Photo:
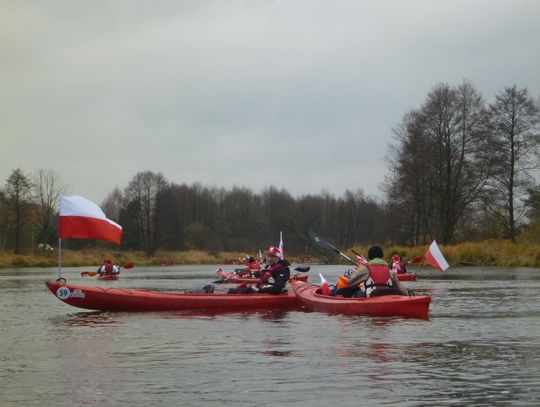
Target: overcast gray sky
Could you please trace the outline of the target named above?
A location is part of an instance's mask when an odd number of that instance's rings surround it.
[[[441,1],[284,1],[0,1],[0,182],[2,186],[13,169],[19,167],[29,174],[40,168],[56,170],[69,191],[100,203],[115,186],[123,189],[139,170],[161,171],[170,182],[198,182],[208,186],[246,186],[257,192],[271,184],[298,196],[325,190],[340,196],[346,189],[362,189],[371,196],[383,196],[379,187],[390,167],[384,160],[395,127],[408,110],[419,107],[432,87],[443,81],[455,86],[465,78],[471,80],[489,103],[506,86],[527,87],[534,98],[540,95],[540,1],[449,0]]]

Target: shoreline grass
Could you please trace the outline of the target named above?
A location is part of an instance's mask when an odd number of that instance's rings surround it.
[[[124,264],[131,261],[137,266],[197,264],[225,264],[228,259],[237,259],[245,257],[246,252],[220,252],[214,255],[208,252],[199,250],[177,251],[159,251],[151,256],[146,256],[142,251],[125,251],[101,249],[89,250],[62,250],[62,265],[66,267],[88,266],[95,267],[101,264],[104,258],[111,258],[115,264]],[[442,252],[451,266],[494,266],[517,267],[533,267],[540,268],[540,243],[521,243],[513,244],[506,240],[488,240],[481,242],[471,242],[452,245],[439,245]],[[31,251],[16,255],[11,252],[0,251],[0,268],[43,267],[54,267],[58,265],[58,254],[56,250],[45,253]],[[384,246],[385,258],[389,261],[393,254],[399,254],[402,260],[410,260],[425,253],[428,245],[411,247],[399,246]],[[292,255],[288,260],[292,263],[301,262],[301,256]],[[366,255],[368,247],[352,247],[356,251]],[[351,249],[343,251],[351,257],[355,257]],[[342,263],[341,259],[337,255],[335,264]],[[312,257],[311,262],[317,263],[321,260]]]

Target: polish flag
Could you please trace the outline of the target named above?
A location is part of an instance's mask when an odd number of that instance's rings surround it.
[[[279,251],[279,255],[282,260],[285,258],[284,255],[284,247],[283,242],[282,233],[280,230],[280,234]]]
[[[356,263],[358,264],[367,265],[368,263],[368,261],[364,256],[360,255],[356,255]]]
[[[327,281],[321,273],[319,273],[319,275],[321,282],[321,294],[324,295],[329,295],[330,293],[330,287]]]
[[[83,197],[77,196],[60,196],[60,210],[59,233],[59,238],[76,238],[102,240],[110,241],[120,245],[122,236],[122,227],[116,223],[107,218],[99,206]]]
[[[433,241],[427,251],[425,255],[426,263],[430,265],[435,268],[439,269],[441,272],[446,270],[449,266],[435,241]]]

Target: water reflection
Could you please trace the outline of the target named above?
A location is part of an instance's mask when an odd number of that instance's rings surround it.
[[[52,325],[60,327],[61,326],[69,326],[76,327],[81,326],[104,325],[116,324],[119,321],[114,317],[115,313],[100,311],[92,311],[88,312],[81,312],[59,316],[48,318]]]

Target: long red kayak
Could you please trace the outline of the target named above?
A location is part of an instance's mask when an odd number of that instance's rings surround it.
[[[397,273],[395,274],[399,282],[400,281],[416,281],[417,277],[416,273],[411,272],[407,272],[405,273]]]
[[[291,280],[291,285],[295,294],[302,303],[308,310],[322,312],[354,315],[377,316],[398,316],[423,319],[428,319],[429,305],[431,301],[431,297],[427,296],[413,296],[389,295],[365,298],[347,298],[340,296],[334,297],[320,294],[320,287],[312,284]]]
[[[225,283],[258,283],[261,279],[254,277],[243,277],[233,272],[227,272],[222,270],[221,268],[216,271],[217,276]],[[307,275],[298,275],[291,277],[303,281],[307,281],[308,277]]]
[[[93,310],[114,311],[134,311],[138,312],[151,311],[196,310],[242,311],[257,309],[298,309],[301,304],[292,293],[276,294],[246,294],[161,292],[136,289],[127,289],[112,287],[100,287],[76,285],[60,281],[50,281],[45,284],[55,296],[64,302],[75,307]]]

